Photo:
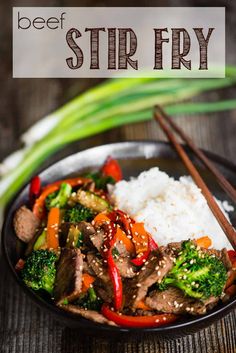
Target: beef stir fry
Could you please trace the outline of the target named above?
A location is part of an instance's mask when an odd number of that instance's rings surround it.
[[[211,309],[220,301],[226,300],[235,294],[236,266],[234,251],[208,249],[207,239],[185,240],[159,247],[151,235],[146,231],[143,223],[137,222],[122,210],[116,209],[109,198],[108,185],[118,182],[123,177],[118,162],[109,158],[101,170],[81,177],[59,181],[42,188],[38,176],[31,181],[29,205],[23,205],[17,211],[14,217],[14,228],[19,239],[27,244],[25,254],[18,262],[16,267],[24,283],[33,290],[47,297],[63,310],[82,316],[100,323],[128,327],[155,327],[169,324],[184,315],[201,315]]]

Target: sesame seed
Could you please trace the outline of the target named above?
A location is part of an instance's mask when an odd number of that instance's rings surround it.
[[[141,287],[141,284],[139,283],[136,284],[137,287]]]
[[[159,323],[159,319],[156,319],[155,322],[158,323]]]

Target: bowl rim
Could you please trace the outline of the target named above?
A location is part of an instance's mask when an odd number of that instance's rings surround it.
[[[28,181],[17,193],[14,199],[9,202],[4,213],[4,220],[1,233],[2,235],[2,240],[1,244],[4,257],[12,276],[23,291],[38,307],[42,307],[50,313],[53,312],[56,320],[61,322],[59,318],[75,321],[79,321],[84,327],[86,329],[119,334],[120,333],[150,333],[163,334],[180,329],[183,329],[203,323],[209,319],[217,320],[217,316],[221,315],[224,316],[236,306],[236,298],[211,311],[204,315],[185,320],[177,321],[175,323],[165,326],[157,327],[135,328],[129,328],[117,326],[111,326],[104,324],[100,324],[72,313],[67,312],[48,302],[35,293],[35,292],[26,286],[20,278],[11,262],[8,252],[6,243],[7,227],[13,211],[12,209],[17,200],[26,188],[28,185]],[[131,141],[117,142],[104,144],[92,147],[86,149],[69,155],[41,170],[40,169],[39,176],[49,169],[66,160],[84,152],[96,150],[105,146],[110,147],[134,146],[143,145],[151,145],[172,147],[170,143],[165,141],[151,140],[129,140]],[[211,160],[226,167],[236,173],[236,165],[227,159],[212,152],[201,149]],[[189,148],[183,145],[185,149],[190,151]]]

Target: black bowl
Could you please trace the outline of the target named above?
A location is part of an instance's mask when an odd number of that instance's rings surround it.
[[[22,254],[23,248],[22,244],[15,235],[12,225],[13,214],[16,209],[27,201],[28,190],[28,186],[25,186],[8,208],[2,232],[4,253],[12,274],[17,282],[30,298],[43,309],[54,315],[56,319],[68,326],[83,330],[88,334],[96,334],[108,337],[120,334],[126,334],[130,335],[134,334],[153,333],[160,337],[164,337],[168,336],[172,338],[192,333],[210,324],[226,315],[236,304],[236,297],[226,304],[221,304],[205,315],[198,317],[185,317],[171,325],[159,328],[129,329],[98,324],[88,320],[63,311],[25,286],[19,277],[15,270],[15,264]],[[188,173],[169,143],[159,142],[126,142],[105,145],[89,149],[70,156],[60,161],[43,171],[40,176],[45,184],[89,170],[95,169],[102,165],[107,156],[111,155],[119,160],[123,169],[125,178],[138,175],[143,170],[158,165],[160,169],[175,177]],[[209,157],[232,184],[236,182],[236,168],[233,164],[214,154],[205,152]],[[192,154],[190,153],[192,160],[200,167],[201,172],[211,189],[218,198],[227,200],[225,193],[220,189],[212,175],[197,162]],[[231,220],[236,225],[235,213]]]

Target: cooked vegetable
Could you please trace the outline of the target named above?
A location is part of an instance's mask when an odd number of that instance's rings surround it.
[[[76,204],[75,206],[70,209],[67,209],[64,215],[64,219],[66,222],[77,223],[83,221],[90,221],[92,220],[94,216],[94,212],[91,209],[80,204]]]
[[[133,224],[131,231],[132,233],[132,239],[134,243],[136,252],[137,255],[141,253],[143,253],[147,251],[149,247],[148,244],[149,239],[149,235],[146,231],[143,223],[138,223]]]
[[[123,178],[121,169],[119,164],[118,161],[109,156],[106,161],[101,170],[102,175],[107,177],[111,177],[117,182],[121,180]]]
[[[131,260],[132,263],[136,266],[142,266],[147,260],[151,252],[152,251],[156,250],[158,247],[154,240],[151,236],[149,236],[148,241],[148,248],[147,250],[142,253],[144,254],[139,254],[136,258]]]
[[[48,195],[45,201],[46,206],[48,210],[51,208],[55,207],[62,208],[66,205],[68,200],[71,195],[72,189],[71,185],[67,183],[62,183],[58,192]]]
[[[159,285],[159,289],[164,290],[171,286],[179,288],[188,296],[199,299],[206,299],[212,296],[217,297],[221,295],[227,280],[227,273],[222,261],[215,256],[205,253],[200,249],[197,248],[192,241],[184,241],[182,244],[182,248],[178,255],[174,266]]]
[[[120,310],[122,305],[123,293],[123,289],[122,280],[118,269],[113,256],[113,250],[115,246],[116,240],[117,242],[116,231],[116,227],[114,223],[110,222],[111,223],[107,224],[106,231],[107,229],[106,234],[104,242],[103,252],[103,256],[107,263],[108,268],[108,272],[112,283],[113,288],[114,306],[116,310]]]
[[[71,225],[69,229],[69,230],[66,242],[66,247],[80,247],[82,245],[83,241],[83,235],[81,231],[75,226],[77,225]]]
[[[54,207],[56,208],[51,208],[48,215],[47,227],[46,244],[47,248],[50,249],[57,249],[59,245],[59,241],[58,237],[59,231],[60,215],[60,211],[59,208],[58,208]]]
[[[95,173],[90,173],[86,174],[86,178],[87,177],[93,180],[95,184],[96,189],[101,189],[105,191],[107,190],[107,185],[110,184],[115,184],[115,180],[110,176],[102,176],[100,171]]]
[[[171,323],[175,321],[178,317],[177,315],[171,314],[161,314],[150,316],[130,316],[117,313],[112,310],[108,306],[104,304],[102,307],[102,314],[108,319],[123,327],[138,327],[142,328],[147,327],[157,327],[166,325]]]
[[[29,202],[32,207],[37,197],[39,197],[41,189],[41,180],[39,176],[34,176],[36,177],[33,177],[30,183],[29,196]]]
[[[45,201],[47,197],[55,192],[59,189],[59,186],[55,185],[51,185],[53,186],[49,186],[43,190],[41,194],[36,200],[33,207],[33,212],[39,219],[43,219],[45,215]]]
[[[53,251],[45,250],[38,250],[32,252],[27,258],[22,271],[21,272],[22,278],[26,285],[36,291],[41,290],[47,291],[50,294],[52,294],[55,280],[56,272],[56,267],[57,255]]]
[[[203,237],[196,239],[196,244],[199,246],[207,249],[208,248],[212,245],[212,243],[211,239],[207,236],[203,236]]]
[[[77,199],[79,203],[88,208],[93,210],[93,211],[97,213],[102,212],[110,208],[111,207],[109,203],[106,200],[91,192],[82,190],[79,190],[77,193]]]
[[[46,232],[45,228],[41,234],[40,234],[35,243],[33,247],[33,250],[38,250],[46,247],[46,240],[47,234],[46,236]]]
[[[82,296],[78,299],[77,303],[79,306],[88,310],[94,310],[98,311],[100,310],[102,305],[102,301],[97,295],[93,287],[90,287],[87,292],[81,295]]]
[[[82,277],[82,291],[83,293],[87,292],[88,289],[91,288],[91,287],[93,283],[96,279],[96,278],[92,276],[87,273],[84,273]]]

